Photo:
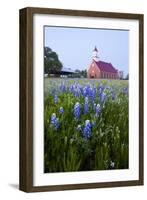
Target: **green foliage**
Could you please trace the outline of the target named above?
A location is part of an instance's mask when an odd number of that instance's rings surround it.
[[[61,61],[60,61],[56,52],[52,51],[52,49],[48,47],[44,47],[44,70],[45,74],[49,74],[53,73],[53,74],[58,72],[61,71],[62,67],[63,67]]]
[[[87,76],[87,70],[75,70],[75,72],[73,76],[73,77],[78,78],[86,78]]]
[[[129,74],[127,74],[125,78],[125,80],[129,80]]]
[[[105,92],[107,96],[106,100],[102,108],[100,115],[97,118],[92,107],[92,101],[89,102],[89,109],[87,114],[83,114],[84,97],[82,95],[76,97],[69,89],[72,84],[76,81],[72,79],[65,80],[66,91],[60,91],[60,88],[62,81],[61,79],[51,79],[45,78],[45,89],[44,112],[44,169],[45,173],[52,172],[86,171],[93,170],[127,169],[128,167],[128,95],[124,94],[123,89],[128,86],[128,81],[97,81],[85,79],[77,79],[76,82],[80,83],[83,87],[87,84],[88,80],[92,86],[98,88],[102,84],[109,87]],[[77,129],[78,125],[84,126],[85,120],[89,119],[93,124],[92,131],[90,138],[84,138],[82,132]],[[75,119],[73,112],[74,106],[76,102],[79,102],[81,106],[81,114],[79,120]],[[59,127],[56,131],[51,125],[51,116],[55,112],[59,120]],[[111,94],[112,87],[116,94],[117,95],[113,101]],[[54,93],[58,94],[58,102],[54,103]],[[97,92],[95,102],[100,104],[100,102]],[[64,107],[64,113],[59,112],[60,107]]]

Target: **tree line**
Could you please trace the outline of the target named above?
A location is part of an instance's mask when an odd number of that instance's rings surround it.
[[[51,51],[53,50],[49,47],[44,47],[44,73],[47,74],[55,74],[60,71],[61,71],[63,66],[61,61],[60,61],[58,56],[56,52],[55,51]]]
[[[60,74],[58,73],[62,70],[63,66],[62,62],[59,59],[58,54],[49,47],[44,47],[44,73],[49,75],[52,74]],[[82,78],[80,77],[86,78],[87,76],[87,72],[86,70],[82,70],[76,69],[74,74],[71,76],[77,78]]]

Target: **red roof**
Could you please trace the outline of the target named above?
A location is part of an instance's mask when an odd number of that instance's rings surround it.
[[[117,70],[113,67],[111,63],[107,63],[102,61],[97,61],[99,62],[95,62],[100,70],[101,71],[115,73],[117,73]]]

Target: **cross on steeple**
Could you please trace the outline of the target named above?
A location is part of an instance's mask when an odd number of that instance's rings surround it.
[[[96,45],[95,48],[94,48],[92,56],[93,60],[96,60],[94,61],[98,62],[98,57],[99,59],[98,55],[98,51]]]

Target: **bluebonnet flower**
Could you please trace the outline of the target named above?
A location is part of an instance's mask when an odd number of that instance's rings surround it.
[[[81,103],[77,102],[74,107],[74,115],[76,119],[79,119],[80,115],[80,104]]]
[[[84,113],[85,115],[88,111],[88,97],[85,97],[84,109]]]
[[[92,126],[91,125],[90,120],[86,120],[85,122],[85,126],[83,130],[83,137],[86,139],[90,137],[91,135],[91,130]]]
[[[85,98],[88,94],[88,89],[86,85],[85,87],[83,87],[82,93],[84,97],[85,95]]]
[[[114,168],[115,164],[114,162],[110,161],[110,167],[113,168]]]
[[[94,100],[96,97],[96,87],[90,87],[89,90],[89,96],[94,102]]]
[[[112,95],[112,100],[115,100],[116,96],[115,92],[113,90]]]
[[[128,87],[124,88],[123,89],[123,93],[127,95],[128,95]]]
[[[98,117],[99,116],[101,112],[101,108],[99,104],[97,104],[96,109],[96,116]]]
[[[85,97],[85,104],[88,104],[88,97]]]
[[[64,111],[63,107],[60,107],[59,109],[59,113],[63,114],[64,112]]]
[[[105,88],[105,86],[101,85],[99,85],[98,89],[98,93],[99,97],[100,95],[103,91]]]
[[[104,93],[105,86],[101,85],[98,87],[98,93],[101,105],[102,104],[103,104],[105,100],[106,96],[105,91]]]
[[[71,93],[73,90],[73,85],[70,85],[69,90]]]
[[[54,95],[54,103],[57,103],[58,101],[58,96],[56,95]]]
[[[76,97],[79,97],[81,94],[81,88],[80,84],[75,83],[71,85],[69,89],[72,94]]]
[[[51,125],[56,131],[58,129],[59,125],[59,119],[57,118],[55,113],[54,112],[51,116]]]
[[[51,123],[53,124],[56,119],[56,114],[54,112],[51,116]]]
[[[103,104],[106,98],[106,94],[103,92],[101,92],[99,96],[100,100],[100,103]]]
[[[93,95],[95,99],[96,96],[96,87],[94,87],[93,90]]]
[[[81,95],[81,86],[78,82],[78,84],[76,84],[76,97],[80,97]]]
[[[76,87],[74,91],[74,96],[76,97],[80,97],[81,93],[80,88]]]
[[[82,88],[82,94],[84,97],[89,96],[90,92],[90,85],[86,85],[86,86]]]
[[[64,82],[63,81],[60,85],[60,89],[62,92],[66,91],[66,87]]]
[[[78,131],[81,131],[82,130],[82,126],[80,125],[78,125],[77,128]]]
[[[89,97],[93,97],[93,88],[92,87],[88,87],[88,93]]]

